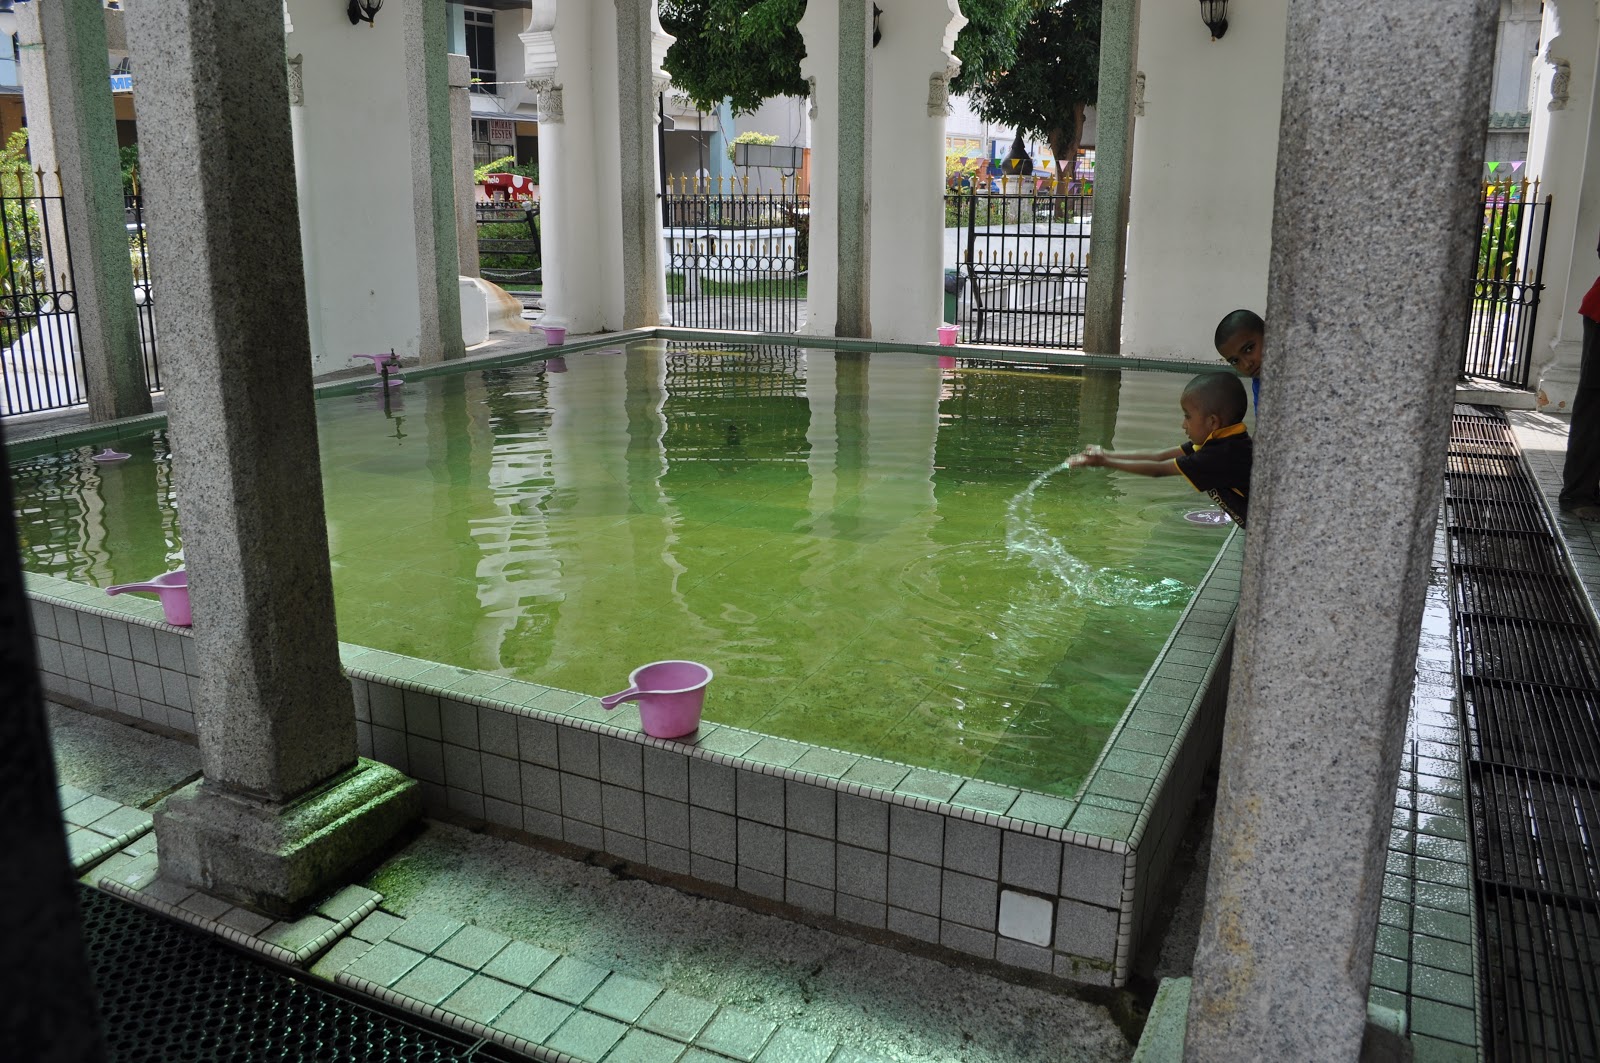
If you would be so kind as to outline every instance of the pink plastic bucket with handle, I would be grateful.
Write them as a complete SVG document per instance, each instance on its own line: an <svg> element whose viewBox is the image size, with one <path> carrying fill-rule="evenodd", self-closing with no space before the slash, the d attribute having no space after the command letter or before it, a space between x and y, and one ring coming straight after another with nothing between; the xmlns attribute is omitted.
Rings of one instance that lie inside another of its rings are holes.
<svg viewBox="0 0 1600 1063"><path fill-rule="evenodd" d="M610 711L624 701L639 700L642 728L649 736L667 739L682 737L694 732L699 726L706 687L713 677L712 669L693 661L670 660L650 663L634 670L629 677L629 689L600 699L602 707Z"/></svg>
<svg viewBox="0 0 1600 1063"><path fill-rule="evenodd" d="M173 626L192 626L191 606L186 570L180 569L160 575L142 583L112 586L106 589L107 596L130 592L154 592L160 600L166 622Z"/></svg>
<svg viewBox="0 0 1600 1063"><path fill-rule="evenodd" d="M564 343L567 328L558 326L534 326L544 332L547 345L560 345Z"/></svg>
<svg viewBox="0 0 1600 1063"><path fill-rule="evenodd" d="M955 346L958 338L958 326L946 324L939 327L937 332L939 346Z"/></svg>

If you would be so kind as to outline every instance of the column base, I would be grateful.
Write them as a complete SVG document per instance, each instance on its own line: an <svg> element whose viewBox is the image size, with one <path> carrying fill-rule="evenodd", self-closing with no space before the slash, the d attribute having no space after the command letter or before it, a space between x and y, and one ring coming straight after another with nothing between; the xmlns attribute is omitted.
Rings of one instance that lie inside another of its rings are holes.
<svg viewBox="0 0 1600 1063"><path fill-rule="evenodd" d="M1564 341L1551 344L1555 359L1543 368L1538 378L1537 389L1537 408L1546 413L1569 413L1576 394L1581 364L1581 343Z"/></svg>
<svg viewBox="0 0 1600 1063"><path fill-rule="evenodd" d="M203 779L173 794L154 818L161 872L217 896L271 915L288 917L376 859L406 825L421 815L419 785L389 766L363 759L321 787L284 804L233 792Z"/></svg>

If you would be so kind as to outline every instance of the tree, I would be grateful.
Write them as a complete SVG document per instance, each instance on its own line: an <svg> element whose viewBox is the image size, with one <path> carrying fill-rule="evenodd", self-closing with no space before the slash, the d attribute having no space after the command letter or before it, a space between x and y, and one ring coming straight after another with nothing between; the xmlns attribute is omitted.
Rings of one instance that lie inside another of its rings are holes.
<svg viewBox="0 0 1600 1063"><path fill-rule="evenodd" d="M807 0L660 0L659 16L663 29L677 39L667 52L664 65L673 82L701 112L715 111L726 98L735 114L749 113L773 96L807 96L809 87L799 71L804 45L798 24Z"/></svg>
<svg viewBox="0 0 1600 1063"><path fill-rule="evenodd" d="M736 115L751 112L767 99L781 95L804 96L810 91L799 70L805 47L797 24L805 9L805 0L661 0L659 14L663 28L677 39L665 58L665 68L675 84L702 111L714 111L726 97ZM1038 0L961 0L961 10L970 20L958 37L954 51L963 64L951 90L961 92L1009 64L1014 57L1018 31Z"/></svg>
<svg viewBox="0 0 1600 1063"><path fill-rule="evenodd" d="M1043 136L1051 146L1060 180L1068 179L1080 144L1086 106L1097 101L1101 0L1033 0L1033 15L1017 37L1015 59L1003 67L993 67L966 87L979 114L987 120Z"/></svg>

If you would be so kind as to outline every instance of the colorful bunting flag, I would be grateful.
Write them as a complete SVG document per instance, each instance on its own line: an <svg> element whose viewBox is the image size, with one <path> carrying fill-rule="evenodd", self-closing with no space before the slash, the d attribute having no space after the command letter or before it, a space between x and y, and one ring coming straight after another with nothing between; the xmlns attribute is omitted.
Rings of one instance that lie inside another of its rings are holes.
<svg viewBox="0 0 1600 1063"><path fill-rule="evenodd" d="M1511 165L1514 172L1519 171L1524 164L1525 160L1512 161Z"/></svg>
<svg viewBox="0 0 1600 1063"><path fill-rule="evenodd" d="M1491 161L1486 164L1489 172L1493 173L1498 169L1501 164L1497 161Z"/></svg>

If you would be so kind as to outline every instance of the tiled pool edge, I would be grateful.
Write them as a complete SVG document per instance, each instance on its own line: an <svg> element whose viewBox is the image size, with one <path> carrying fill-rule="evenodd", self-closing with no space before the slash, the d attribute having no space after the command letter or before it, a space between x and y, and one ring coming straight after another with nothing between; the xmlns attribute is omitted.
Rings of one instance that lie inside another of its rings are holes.
<svg viewBox="0 0 1600 1063"><path fill-rule="evenodd" d="M361 753L412 774L422 783L426 807L607 855L636 866L878 932L886 932L1004 965L1095 984L1121 984L1152 913L1151 896L1176 847L1178 830L1219 737L1242 538L1235 535L1219 554L1074 800L1035 793L708 724L690 742L655 740L640 732L636 706L606 716L591 697L341 643L341 654L352 685ZM31 573L27 578L46 689L65 701L192 736L197 664L188 630L164 625L157 603Z"/></svg>

